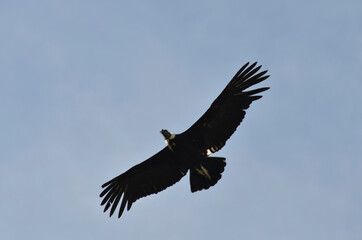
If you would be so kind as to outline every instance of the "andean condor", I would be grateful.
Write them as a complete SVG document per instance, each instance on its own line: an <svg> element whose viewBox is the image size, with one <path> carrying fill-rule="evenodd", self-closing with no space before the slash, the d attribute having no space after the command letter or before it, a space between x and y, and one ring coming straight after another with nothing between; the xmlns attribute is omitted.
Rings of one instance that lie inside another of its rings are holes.
<svg viewBox="0 0 362 240"><path fill-rule="evenodd" d="M119 202L121 202L118 214L118 218L121 216L127 203L127 210L129 210L134 202L143 197L159 192L176 183L190 170L190 178L191 192L207 189L217 183L226 165L224 157L210 157L209 155L221 149L236 129L245 116L245 111L253 101L260 99L262 96L256 94L266 91L269 87L259 88L254 90L244 91L248 88L268 78L267 71L258 72L262 66L255 67L257 63L252 64L248 68L249 63L246 63L235 75L226 87L197 122L192 125L188 130L180 134L175 134L171 133L166 130L161 130L161 134L164 136L167 146L155 155L102 185L103 190L99 197L105 197L100 205L105 205L104 212L111 207L110 212L110 217L114 213Z"/></svg>

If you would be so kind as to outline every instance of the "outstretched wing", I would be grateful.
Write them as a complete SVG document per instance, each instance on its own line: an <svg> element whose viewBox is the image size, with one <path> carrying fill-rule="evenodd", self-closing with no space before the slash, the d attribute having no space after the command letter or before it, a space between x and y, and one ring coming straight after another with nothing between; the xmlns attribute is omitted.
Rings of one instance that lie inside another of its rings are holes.
<svg viewBox="0 0 362 240"><path fill-rule="evenodd" d="M201 118L182 134L190 139L202 149L206 153L219 151L224 146L226 142L234 132L245 116L245 110L249 108L250 104L254 101L263 97L257 94L269 89L266 87L248 91L244 91L254 85L263 81L268 78L267 71L258 72L262 66L255 67L257 63L256 62L248 67L249 63L246 63L236 74L219 96L214 101L208 110L203 114Z"/></svg>
<svg viewBox="0 0 362 240"><path fill-rule="evenodd" d="M131 208L132 203L141 198L151 194L157 193L176 183L186 174L188 169L182 166L180 162L177 161L173 153L169 149L167 146L164 149L145 161L131 168L127 171L102 185L103 191L99 196L104 198L101 205L105 205L104 212L111 207L110 214L111 217L116 209L119 202L121 202L118 216L119 218L122 214L127 203L127 211ZM122 201L120 200L123 195Z"/></svg>

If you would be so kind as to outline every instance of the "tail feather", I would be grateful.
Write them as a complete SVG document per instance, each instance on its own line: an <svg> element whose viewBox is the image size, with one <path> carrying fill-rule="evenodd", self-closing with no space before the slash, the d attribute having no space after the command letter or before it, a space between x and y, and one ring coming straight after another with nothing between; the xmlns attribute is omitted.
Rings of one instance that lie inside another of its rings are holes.
<svg viewBox="0 0 362 240"><path fill-rule="evenodd" d="M226 165L225 158L219 157L209 157L204 160L201 164L196 167L192 168L190 171L190 178L191 192L199 191L200 190L207 189L210 187L215 185L221 178L221 173L223 172Z"/></svg>

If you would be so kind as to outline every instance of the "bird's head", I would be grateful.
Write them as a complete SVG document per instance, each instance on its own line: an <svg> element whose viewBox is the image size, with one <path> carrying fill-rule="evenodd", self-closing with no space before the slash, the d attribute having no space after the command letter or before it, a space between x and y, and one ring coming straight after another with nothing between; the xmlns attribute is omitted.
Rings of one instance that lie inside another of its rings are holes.
<svg viewBox="0 0 362 240"><path fill-rule="evenodd" d="M164 129L163 128L160 132L164 137L166 141L168 141L174 138L175 136L175 134L173 134L168 131Z"/></svg>

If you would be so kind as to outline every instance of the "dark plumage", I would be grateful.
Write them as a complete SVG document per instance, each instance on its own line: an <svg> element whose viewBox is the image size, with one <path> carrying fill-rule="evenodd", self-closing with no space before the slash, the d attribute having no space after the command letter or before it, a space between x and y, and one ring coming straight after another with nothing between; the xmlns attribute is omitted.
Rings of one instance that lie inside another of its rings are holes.
<svg viewBox="0 0 362 240"><path fill-rule="evenodd" d="M267 71L258 72L262 66L255 67L257 63L250 65L247 63L240 69L222 92L215 100L201 118L192 125L189 129L182 133L177 135L169 133L167 130L161 130L161 133L164 137L167 143L165 148L145 161L131 168L127 171L102 185L104 189L100 195L103 199L101 205L105 205L104 212L110 208L110 217L114 213L119 203L120 205L118 217L120 218L127 204L127 210L129 210L134 202L140 198L159 192L176 183L190 170L190 179L191 191L193 192L208 188L215 185L220 178L226 164L225 158L219 157L209 157L209 155L221 149L234 132L245 116L245 111L253 101L260 99L263 96L255 95L269 89L268 87L245 91L250 87L268 78Z"/></svg>

